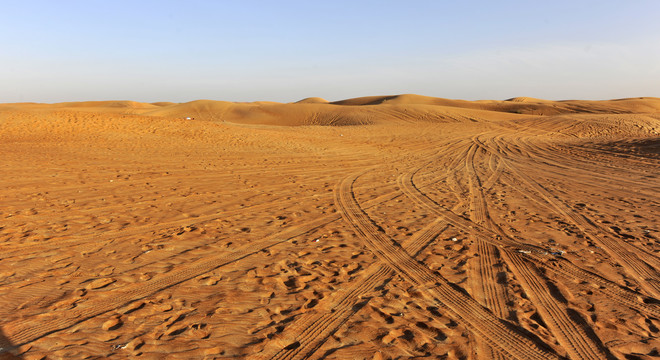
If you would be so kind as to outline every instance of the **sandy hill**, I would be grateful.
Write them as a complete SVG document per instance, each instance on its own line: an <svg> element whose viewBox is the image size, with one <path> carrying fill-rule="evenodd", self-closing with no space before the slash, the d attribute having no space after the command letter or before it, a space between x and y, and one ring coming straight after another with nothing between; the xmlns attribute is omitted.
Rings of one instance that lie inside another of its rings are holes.
<svg viewBox="0 0 660 360"><path fill-rule="evenodd" d="M505 100L506 101L510 102L529 103L548 103L552 102L552 101L540 99L529 97L515 97Z"/></svg>
<svg viewBox="0 0 660 360"><path fill-rule="evenodd" d="M239 103L205 100L166 106L153 111L145 112L144 115L184 118L190 117L195 120L216 121L249 124L272 125L346 125L367 124L373 122L367 111L354 111L340 107L314 103L303 103L285 104L269 102Z"/></svg>
<svg viewBox="0 0 660 360"><path fill-rule="evenodd" d="M434 122L492 120L508 118L514 116L510 114L504 115L500 112L485 110L478 106L464 107L437 105L419 102L404 102L398 101L382 103L376 106L349 106L338 103L328 103L318 99L311 98L295 103L286 104L265 102L245 103L235 103L205 100L167 106L142 113L145 115L184 118L192 118L196 120L219 121L248 124L275 125L331 125L340 126L369 124L393 122Z"/></svg>
<svg viewBox="0 0 660 360"><path fill-rule="evenodd" d="M159 107L175 105L177 103L171 102L155 102L150 104L153 104L151 105L159 106Z"/></svg>
<svg viewBox="0 0 660 360"><path fill-rule="evenodd" d="M410 94L401 94L403 95L385 96L372 96L349 99L333 102L333 104L342 105L348 105L352 106L363 105L394 104L401 105L430 105L449 106L471 108L478 108L478 106L469 101L461 100L455 100Z"/></svg>
<svg viewBox="0 0 660 360"><path fill-rule="evenodd" d="M198 100L185 103L173 103L169 105L165 105L161 106L156 109L142 113L145 115L152 116L169 117L186 118L188 117L209 120L215 120L221 118L228 109L235 105L234 103L222 101L204 100Z"/></svg>
<svg viewBox="0 0 660 360"><path fill-rule="evenodd" d="M504 101L488 100L476 101L456 100L408 94L389 96L372 96L355 98L332 102L337 105L362 106L387 104L410 105L431 105L514 113L534 115L554 115L568 113L650 113L660 111L660 99L651 97L596 101L575 100L555 101L539 99L528 97L516 97Z"/></svg>
<svg viewBox="0 0 660 360"><path fill-rule="evenodd" d="M325 99L318 97L310 97L303 99L296 102L297 103L303 103L322 104L329 103L329 101Z"/></svg>
<svg viewBox="0 0 660 360"><path fill-rule="evenodd" d="M221 122L256 125L280 125L287 126L316 125L337 126L390 123L497 121L515 119L521 116L556 116L564 114L650 114L660 112L660 98L645 97L598 101L573 100L555 101L523 97L517 97L502 101L494 100L471 101L447 99L410 94L388 96L372 96L355 98L332 102L316 97L307 98L294 103L282 103L263 101L247 103L207 100L199 100L183 103L162 102L144 103L129 101L102 101L68 102L52 104L23 103L17 104L0 104L0 111L61 111L134 115L153 117Z"/></svg>
<svg viewBox="0 0 660 360"><path fill-rule="evenodd" d="M148 103L143 103L132 101L86 101L84 102L66 102L53 104L54 107L71 108L119 108L142 109L148 109L156 107L156 105Z"/></svg>

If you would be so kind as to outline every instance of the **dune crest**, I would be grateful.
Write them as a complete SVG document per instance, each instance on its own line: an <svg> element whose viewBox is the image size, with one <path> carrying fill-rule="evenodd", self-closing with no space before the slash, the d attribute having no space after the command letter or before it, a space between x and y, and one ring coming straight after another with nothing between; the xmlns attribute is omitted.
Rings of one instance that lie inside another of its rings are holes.
<svg viewBox="0 0 660 360"><path fill-rule="evenodd" d="M527 103L544 103L551 102L551 101L534 98L528 97L515 97L505 100L506 101L512 102Z"/></svg>
<svg viewBox="0 0 660 360"><path fill-rule="evenodd" d="M87 107L96 108L120 108L143 109L147 109L154 108L156 105L148 103L143 103L132 101L86 101L84 102L69 102L59 103L53 104L54 107L69 108L83 108Z"/></svg>
<svg viewBox="0 0 660 360"><path fill-rule="evenodd" d="M310 97L303 99L296 102L294 103L305 104L303 103L320 104L325 104L329 103L329 101L325 99L318 97Z"/></svg>
<svg viewBox="0 0 660 360"><path fill-rule="evenodd" d="M209 100L199 100L183 103L160 102L150 103L142 103L130 101L95 101L48 104L25 103L21 104L0 104L0 109L27 110L51 110L56 109L91 112L109 112L120 114L149 116L257 125L275 125L290 126L313 125L327 125L344 126L393 122L474 121L486 121L506 119L519 115L546 116L566 114L632 114L639 113L650 114L660 112L660 98L646 97L596 101L580 100L551 101L526 97L517 97L502 101L494 100L471 101L446 99L412 94L361 97L331 102L317 97L310 97L294 103L282 103L263 101L243 103Z"/></svg>

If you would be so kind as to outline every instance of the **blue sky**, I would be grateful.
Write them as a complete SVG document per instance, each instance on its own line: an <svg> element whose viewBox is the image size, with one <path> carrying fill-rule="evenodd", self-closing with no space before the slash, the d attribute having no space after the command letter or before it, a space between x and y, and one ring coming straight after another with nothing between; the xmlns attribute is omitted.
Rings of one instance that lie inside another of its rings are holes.
<svg viewBox="0 0 660 360"><path fill-rule="evenodd" d="M0 102L50 102L87 100L184 101L207 99L235 101L267 100L289 102L312 96L335 100L359 96L410 93L461 99L503 99L520 96L554 99L602 99L660 95L660 0L600 1L383 1L139 1L66 1L0 0Z"/></svg>

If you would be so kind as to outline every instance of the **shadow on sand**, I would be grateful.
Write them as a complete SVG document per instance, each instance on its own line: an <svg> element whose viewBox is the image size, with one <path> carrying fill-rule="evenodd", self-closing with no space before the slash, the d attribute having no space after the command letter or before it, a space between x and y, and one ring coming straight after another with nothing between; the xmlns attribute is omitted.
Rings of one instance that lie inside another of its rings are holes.
<svg viewBox="0 0 660 360"><path fill-rule="evenodd" d="M15 355L16 351L13 346L0 329L0 360L11 360L22 359L22 357Z"/></svg>

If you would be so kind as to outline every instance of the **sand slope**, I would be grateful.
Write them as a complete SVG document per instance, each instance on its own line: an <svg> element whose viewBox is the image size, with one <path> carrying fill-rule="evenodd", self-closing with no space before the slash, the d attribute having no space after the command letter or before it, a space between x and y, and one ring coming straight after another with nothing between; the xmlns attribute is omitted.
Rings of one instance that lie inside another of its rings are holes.
<svg viewBox="0 0 660 360"><path fill-rule="evenodd" d="M0 323L0 358L124 358L165 359L198 358L298 359L655 359L660 353L660 99L640 98L602 101L552 101L521 97L502 101L460 101L412 95L362 97L332 103L313 97L294 103L238 103L204 100L182 103L91 102L48 104L0 104Z"/></svg>

